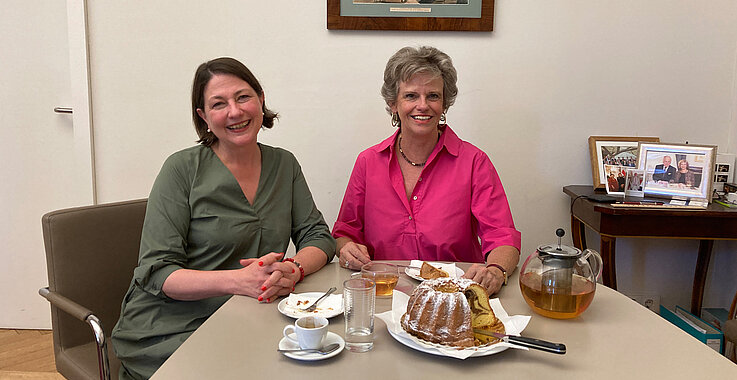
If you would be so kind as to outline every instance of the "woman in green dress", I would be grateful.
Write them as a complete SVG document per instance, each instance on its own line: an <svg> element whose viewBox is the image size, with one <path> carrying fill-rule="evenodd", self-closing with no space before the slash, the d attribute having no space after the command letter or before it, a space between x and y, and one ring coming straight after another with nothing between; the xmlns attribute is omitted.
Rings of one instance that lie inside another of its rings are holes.
<svg viewBox="0 0 737 380"><path fill-rule="evenodd" d="M113 331L112 339L116 354L122 363L120 379L147 378L213 313L233 294L244 295L267 303L292 292L299 281L331 261L335 253L335 243L321 214L316 207L298 162L289 151L257 143L257 136L261 128L271 128L277 115L266 107L264 91L255 76L240 62L231 58L219 58L200 65L196 72L192 90L192 113L200 144L173 154L165 162L154 184L148 201L137 268L122 304L121 316ZM293 258L283 259L290 238L298 251Z"/></svg>

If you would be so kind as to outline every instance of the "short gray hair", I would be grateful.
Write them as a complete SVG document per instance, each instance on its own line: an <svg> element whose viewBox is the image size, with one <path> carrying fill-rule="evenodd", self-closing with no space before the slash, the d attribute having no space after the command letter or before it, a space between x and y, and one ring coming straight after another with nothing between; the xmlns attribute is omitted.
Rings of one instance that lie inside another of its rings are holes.
<svg viewBox="0 0 737 380"><path fill-rule="evenodd" d="M446 110L454 104L458 91L457 84L457 73L449 56L436 48L427 46L422 46L418 48L405 47L396 52L388 61L384 73L384 82L381 89L381 93L387 105L387 111L391 114L390 106L396 103L399 89L400 82L405 82L418 73L424 73L443 78L443 109Z"/></svg>

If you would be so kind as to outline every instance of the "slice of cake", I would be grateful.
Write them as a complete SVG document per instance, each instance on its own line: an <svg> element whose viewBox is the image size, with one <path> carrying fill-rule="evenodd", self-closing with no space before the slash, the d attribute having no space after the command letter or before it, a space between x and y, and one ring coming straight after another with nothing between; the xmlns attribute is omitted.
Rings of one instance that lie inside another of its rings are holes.
<svg viewBox="0 0 737 380"><path fill-rule="evenodd" d="M447 272L433 266L423 261L420 271L420 276L424 279L432 279L444 277L449 277L449 274Z"/></svg>

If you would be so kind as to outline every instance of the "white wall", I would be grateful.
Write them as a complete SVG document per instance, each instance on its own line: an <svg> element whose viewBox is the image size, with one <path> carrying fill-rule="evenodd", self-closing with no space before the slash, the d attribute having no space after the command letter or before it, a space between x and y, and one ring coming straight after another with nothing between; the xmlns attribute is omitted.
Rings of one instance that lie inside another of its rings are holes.
<svg viewBox="0 0 737 380"><path fill-rule="evenodd" d="M78 92L70 79L70 47L78 39L66 37L75 35L74 28L67 28L67 10L63 1L50 2L42 0L5 0L0 15L0 102L2 109L0 120L4 132L0 144L0 156L3 164L0 168L0 208L3 216L0 222L0 328L37 328L50 326L50 304L38 295L38 289L48 283L40 217L51 210L92 203L90 140L84 138L84 123L76 121L80 110L75 102ZM59 106L74 107L75 115L53 113L53 108Z"/></svg>
<svg viewBox="0 0 737 380"><path fill-rule="evenodd" d="M379 92L384 64L391 54L405 45L432 44L451 55L459 72L459 95L447 118L458 134L487 151L502 177L518 229L522 231L524 257L541 244L553 241L555 227L569 228L568 199L562 192L563 185L592 183L587 142L590 135L659 136L661 141L718 144L720 151L736 152L735 75L737 44L737 3L731 0L691 1L558 1L496 0L494 33L327 31L325 1L163 1L92 2L88 5L98 195L101 203L146 196L163 160L174 151L192 145L196 137L190 118L189 96L193 72L199 63L218 56L233 56L244 62L262 80L268 105L283 115L274 130L261 132L260 141L287 148L299 157L317 202L330 225L334 222L354 159L359 152L393 132ZM663 304L689 306L697 241L619 239L617 248L619 289L634 292L654 292L663 296ZM737 287L737 243L717 242L705 296L705 306L727 307ZM598 237L591 234L588 242L596 244Z"/></svg>

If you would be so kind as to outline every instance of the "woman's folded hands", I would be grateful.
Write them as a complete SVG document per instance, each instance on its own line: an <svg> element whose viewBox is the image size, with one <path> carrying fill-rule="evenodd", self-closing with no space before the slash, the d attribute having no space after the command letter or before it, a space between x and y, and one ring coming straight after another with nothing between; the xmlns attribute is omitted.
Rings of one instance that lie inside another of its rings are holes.
<svg viewBox="0 0 737 380"><path fill-rule="evenodd" d="M287 295L293 291L296 284L300 277L300 272L297 266L291 262L281 262L285 253L276 253L272 252L259 258L253 259L244 259L239 261L243 267L236 276L237 288L241 290L235 293L250 296L256 298L260 301L271 302L280 296Z"/></svg>

